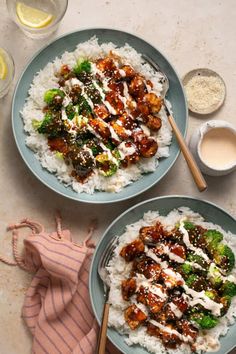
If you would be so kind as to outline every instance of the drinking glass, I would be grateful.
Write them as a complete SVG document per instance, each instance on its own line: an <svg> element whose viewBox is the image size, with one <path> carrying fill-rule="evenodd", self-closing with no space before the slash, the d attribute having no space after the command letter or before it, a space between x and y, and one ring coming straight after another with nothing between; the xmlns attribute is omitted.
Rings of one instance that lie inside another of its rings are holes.
<svg viewBox="0 0 236 354"><path fill-rule="evenodd" d="M0 79L0 98L1 98L6 95L9 89L14 77L14 71L15 68L13 59L9 53L4 49L0 47L0 54L4 61L6 65L6 76L4 79Z"/></svg>
<svg viewBox="0 0 236 354"><path fill-rule="evenodd" d="M40 39L50 36L54 32L56 31L61 21L64 16L67 9L68 4L68 0L19 0L21 1L15 0L6 0L7 7L11 18L24 33L26 35L31 38ZM20 2L27 6L43 11L53 16L52 20L49 24L44 27L40 28L35 28L24 25L20 20L17 14L16 8L18 2Z"/></svg>

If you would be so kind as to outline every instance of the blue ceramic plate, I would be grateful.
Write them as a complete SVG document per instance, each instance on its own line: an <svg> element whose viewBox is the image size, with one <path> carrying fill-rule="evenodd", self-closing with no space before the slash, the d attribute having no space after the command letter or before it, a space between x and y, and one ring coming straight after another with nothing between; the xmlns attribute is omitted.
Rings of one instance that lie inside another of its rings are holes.
<svg viewBox="0 0 236 354"><path fill-rule="evenodd" d="M95 315L99 323L101 319L104 299L103 286L97 272L98 264L102 254L108 242L116 235L120 236L124 233L126 225L133 223L142 218L144 213L150 210L155 211L159 211L161 215L166 215L175 208L183 206L191 208L194 211L199 213L208 221L220 225L225 231L229 231L236 234L236 220L222 209L211 203L201 200L183 196L168 196L148 200L134 206L119 216L108 228L96 248L91 267L89 283L91 301ZM126 354L148 354L147 350L136 345L136 346L129 347L124 341L125 336L123 336L113 329L108 329L108 337L116 347ZM236 324L231 326L226 336L221 338L221 349L216 354L227 354L236 344Z"/></svg>
<svg viewBox="0 0 236 354"><path fill-rule="evenodd" d="M74 51L78 43L85 41L96 35L100 43L111 41L119 46L124 46L127 42L139 52L145 54L150 57L159 64L162 69L167 75L170 81L170 87L168 97L172 103L174 116L179 127L184 136L186 132L187 114L186 103L181 83L173 67L163 55L156 49L145 41L131 34L116 30L108 29L89 29L71 33L57 39L37 53L29 63L20 78L16 88L13 100L12 113L12 121L13 131L16 143L22 157L29 168L37 178L47 186L56 192L64 196L81 202L98 203L107 203L124 200L132 197L148 189L163 178L176 160L179 153L179 147L174 137L170 149L170 156L160 161L160 164L156 171L145 175L137 181L126 187L120 193L95 192L92 196L84 193L80 194L73 191L71 187L67 187L58 181L55 175L50 173L42 167L32 151L25 145L26 134L23 128L23 122L19 112L22 110L24 103L27 97L29 88L35 74L49 62L54 60L56 56L60 56L66 51Z"/></svg>

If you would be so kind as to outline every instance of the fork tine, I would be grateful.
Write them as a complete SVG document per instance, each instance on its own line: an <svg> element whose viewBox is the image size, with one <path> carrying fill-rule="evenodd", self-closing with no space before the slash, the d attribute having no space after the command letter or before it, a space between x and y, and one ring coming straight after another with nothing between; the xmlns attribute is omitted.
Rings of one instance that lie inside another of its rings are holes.
<svg viewBox="0 0 236 354"><path fill-rule="evenodd" d="M107 265L110 258L111 254L116 246L118 238L119 237L116 237L110 241L103 253L100 259L98 267L99 269L103 268Z"/></svg>

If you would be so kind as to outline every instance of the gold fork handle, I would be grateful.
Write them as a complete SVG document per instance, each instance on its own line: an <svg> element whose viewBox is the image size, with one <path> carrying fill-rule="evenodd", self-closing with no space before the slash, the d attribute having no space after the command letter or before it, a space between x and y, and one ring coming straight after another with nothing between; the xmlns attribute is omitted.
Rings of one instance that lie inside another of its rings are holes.
<svg viewBox="0 0 236 354"><path fill-rule="evenodd" d="M97 346L97 354L105 354L106 344L107 336L107 332L108 320L109 310L110 304L106 302L104 305L102 320L100 329L99 334Z"/></svg>
<svg viewBox="0 0 236 354"><path fill-rule="evenodd" d="M189 167L190 171L197 186L200 192L204 191L207 187L207 186L206 182L199 168L184 139L174 119L171 114L168 114L168 118L171 126L174 132L182 152Z"/></svg>

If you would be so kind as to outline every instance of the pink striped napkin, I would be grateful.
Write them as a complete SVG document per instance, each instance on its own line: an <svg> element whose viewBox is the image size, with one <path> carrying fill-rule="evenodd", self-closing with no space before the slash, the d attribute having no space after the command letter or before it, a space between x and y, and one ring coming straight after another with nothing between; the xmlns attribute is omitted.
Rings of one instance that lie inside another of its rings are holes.
<svg viewBox="0 0 236 354"><path fill-rule="evenodd" d="M32 353L39 354L95 354L98 330L98 326L91 309L88 288L89 269L94 246L90 241L91 231L82 246L76 244L72 241L69 230L61 231L60 220L57 218L57 232L50 234L46 233L40 224L28 220L24 220L19 224L14 225L8 228L13 230L13 251L15 262L7 260L0 256L0 260L11 265L18 265L25 270L33 272L34 274L31 284L25 295L25 299L22 311L22 315L33 337ZM18 229L22 227L30 227L32 232L24 241L24 254L23 258L19 255L17 249ZM113 354L121 353L108 341L106 353Z"/></svg>

